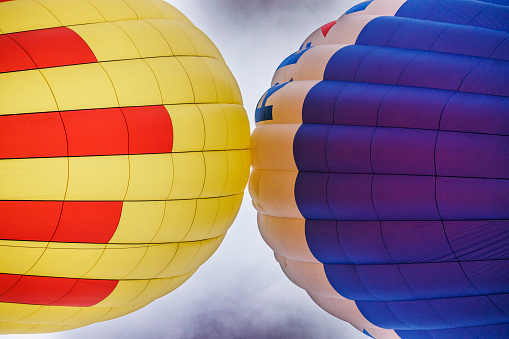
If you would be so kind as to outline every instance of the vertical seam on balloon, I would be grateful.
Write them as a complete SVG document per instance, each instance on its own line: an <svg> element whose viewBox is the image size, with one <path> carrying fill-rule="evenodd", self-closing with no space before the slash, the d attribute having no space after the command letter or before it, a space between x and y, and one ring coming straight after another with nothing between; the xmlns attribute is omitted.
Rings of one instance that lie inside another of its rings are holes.
<svg viewBox="0 0 509 339"><path fill-rule="evenodd" d="M196 95L191 78L187 70L182 63L180 59L180 57L175 56L175 58L181 66L184 71L186 74L188 78L191 89L193 93L194 102L192 103L197 104ZM204 141L204 146L205 144L205 139ZM204 128L205 130L205 126L204 124ZM206 134L205 137L206 139Z"/></svg>
<svg viewBox="0 0 509 339"><path fill-rule="evenodd" d="M399 25L393 32L390 36L385 45L385 47L397 48L401 48L402 47L390 46L389 45L392 39L396 34L402 27L402 26L411 21L411 19L409 18L405 18L403 19L407 19Z"/></svg>
<svg viewBox="0 0 509 339"><path fill-rule="evenodd" d="M201 56L197 56L198 59L205 68L210 76L214 85L215 96L216 98L214 102L212 103L217 103L219 102L219 98L217 88L216 83L212 74L212 73L205 62L203 60ZM226 118L225 119L226 121Z"/></svg>
<svg viewBox="0 0 509 339"><path fill-rule="evenodd" d="M477 27L479 26L471 25L472 21L476 20L474 19L476 18L481 14L486 11L489 7L489 5L487 4L485 4L485 8L478 13L473 17L472 18L465 26L470 26Z"/></svg>
<svg viewBox="0 0 509 339"><path fill-rule="evenodd" d="M151 279L138 279L135 281L139 282L141 280L146 280L146 283L142 290L132 298L125 302L124 304L118 306L128 306L128 304L132 302L136 299L140 297L148 287ZM130 304L129 306L131 306Z"/></svg>
<svg viewBox="0 0 509 339"><path fill-rule="evenodd" d="M123 2L124 2L125 5L130 8L135 15L136 16L136 20L140 20L139 19L138 13L125 1L123 0L119 0Z"/></svg>
<svg viewBox="0 0 509 339"><path fill-rule="evenodd" d="M177 29L181 31L183 35L185 35L195 52L195 56L199 56L196 48L194 44L187 34L186 34L185 30L184 30L178 25L177 24L172 22L172 23ZM177 21L176 19L175 21Z"/></svg>
<svg viewBox="0 0 509 339"><path fill-rule="evenodd" d="M221 197L216 197L212 198L206 198L209 199L217 199L217 206L214 219L210 224L209 230L208 231L205 235L204 237L207 238L209 238L209 236L214 227L215 223L216 223L219 212L220 207Z"/></svg>
<svg viewBox="0 0 509 339"><path fill-rule="evenodd" d="M335 220L336 238L337 236L338 245L343 253L345 257L349 262L350 260L350 265L355 265L354 261L349 258L347 253L343 248L341 241L339 229L340 228L339 224L340 220Z"/></svg>
<svg viewBox="0 0 509 339"><path fill-rule="evenodd" d="M123 198L122 200L122 204L124 200L125 200L129 190L130 176L130 159L131 155L130 150L130 137L129 126L126 117L121 107L120 110L122 116L125 123L127 134L127 155L129 167L129 171L127 187ZM117 226L118 228L118 223Z"/></svg>
<svg viewBox="0 0 509 339"><path fill-rule="evenodd" d="M163 39L166 43L170 50L173 56L175 56L175 54L172 48L171 47L170 43L166 40L165 36L159 30L151 21L147 19L145 19L141 20L147 23L153 27Z"/></svg>
<svg viewBox="0 0 509 339"><path fill-rule="evenodd" d="M234 101L233 89L230 82L230 78L226 72L224 67L225 63L220 62L220 60L215 58L211 58L214 60L216 60L216 61L220 67L221 70L227 81L230 92L231 100L230 104L235 104ZM219 98L218 96L218 100L219 102ZM242 101L242 98L241 99Z"/></svg>
<svg viewBox="0 0 509 339"><path fill-rule="evenodd" d="M498 45L497 45L489 56L488 58L491 60L493 55L504 42L509 39L509 37L504 38ZM503 59L496 59L498 60L502 60L506 61ZM495 59L497 58L492 58Z"/></svg>
<svg viewBox="0 0 509 339"><path fill-rule="evenodd" d="M147 3L158 12L161 17L160 19L164 19L164 17L162 13L163 12L160 12L158 8L155 6L153 4L150 0L146 0Z"/></svg>
<svg viewBox="0 0 509 339"><path fill-rule="evenodd" d="M374 47L371 51L364 56L358 66L355 72L355 74L352 80L350 81L355 82L359 82L361 81L357 81L357 78L358 72L362 65L369 55L370 55L381 48L379 47L369 46L365 46L366 47ZM355 45L353 45L351 46L357 46ZM361 46L361 45L357 45L358 46ZM345 80L348 81L350 80Z"/></svg>
<svg viewBox="0 0 509 339"><path fill-rule="evenodd" d="M51 303L50 304L46 304L47 306L51 306L58 302L59 301L67 296L76 286L78 282L78 279L76 278L67 278L70 279L74 279L75 281L72 287L71 287L67 293L66 293L61 297L55 300ZM74 315L71 315L71 316L67 318L62 320L63 321L64 321L68 319Z"/></svg>
<svg viewBox="0 0 509 339"><path fill-rule="evenodd" d="M491 302L494 304L496 303L490 298L496 295L499 295L497 294L493 295L486 295L490 301ZM509 313L497 307L501 312L508 316L509 316Z"/></svg>
<svg viewBox="0 0 509 339"><path fill-rule="evenodd" d="M333 120L333 125L340 125L339 121L340 120L336 121L335 116L336 107L338 107L338 103L340 99L342 94L343 94L346 89L352 86L352 82L348 82L346 86L339 92L334 105ZM351 126L350 124L349 126Z"/></svg>
<svg viewBox="0 0 509 339"><path fill-rule="evenodd" d="M194 198L196 199L190 199L194 201L194 206L195 206L192 220L187 231L182 237L179 241L179 242L183 242L193 227L193 226L195 222L198 209L198 198Z"/></svg>
<svg viewBox="0 0 509 339"><path fill-rule="evenodd" d="M487 58L483 58L484 60L479 62L479 63L470 70L465 76L460 83L457 89L456 88L456 92L464 92L460 90L463 84L470 74L477 68L483 64L487 62L488 62L489 59ZM488 94L486 93L476 93L479 94Z"/></svg>
<svg viewBox="0 0 509 339"><path fill-rule="evenodd" d="M161 201L164 202L162 216L161 215L161 220L159 224L159 226L157 230L154 234L150 241L147 243L153 243L153 242L157 235L160 231L164 221L166 214L166 209L167 201L165 200Z"/></svg>
<svg viewBox="0 0 509 339"><path fill-rule="evenodd" d="M428 14L425 18L421 19L423 20L430 21L434 21L432 20L428 20L429 16L440 6L445 2L445 0L441 0L440 2L436 4L433 8Z"/></svg>
<svg viewBox="0 0 509 339"><path fill-rule="evenodd" d="M96 10L104 20L104 22L108 22L105 17L99 10L96 6L93 5L90 1L86 0L85 0L88 4Z"/></svg>
<svg viewBox="0 0 509 339"><path fill-rule="evenodd" d="M111 22L111 24L112 24L118 28L118 29L122 31L132 44L138 53L139 57L139 59L141 59L143 58L139 49L138 48L138 47L134 42L128 33L120 26L115 22ZM129 60L135 60L138 58L133 58L131 59L126 59ZM124 60L126 60L125 58Z"/></svg>
<svg viewBox="0 0 509 339"><path fill-rule="evenodd" d="M399 85L400 80L405 70L410 64L413 61L422 55L426 53L425 51L421 51L415 55L409 60L407 62L403 68L402 69L399 75L395 85ZM377 117L378 119L378 114Z"/></svg>
<svg viewBox="0 0 509 339"><path fill-rule="evenodd" d="M117 280L125 280L127 276L128 276L134 271L135 271L138 266L140 266L148 251L148 248L152 246L157 246L159 245L145 244L144 245L140 246L145 248L145 250L143 254L136 265L134 265L134 268L133 268L120 278ZM163 244L162 246L164 246Z"/></svg>
<svg viewBox="0 0 509 339"><path fill-rule="evenodd" d="M37 0L31 0L34 2L38 4L45 9L49 13L59 22L62 27L66 27L65 26L54 13L50 11L47 7L42 4Z"/></svg>
<svg viewBox="0 0 509 339"><path fill-rule="evenodd" d="M175 257L176 257L179 250L181 244L180 242L176 242L176 244L177 248L176 248L174 253L172 257L169 259L168 264L163 267L157 274L154 274L153 278L158 278L171 264Z"/></svg>
<svg viewBox="0 0 509 339"><path fill-rule="evenodd" d="M165 104L164 103L163 95L162 93L161 86L155 72L154 71L150 66L145 58L141 58L141 59L147 66L150 70L153 75L154 78L157 84L161 100L161 105ZM159 59L158 57L157 59Z"/></svg>

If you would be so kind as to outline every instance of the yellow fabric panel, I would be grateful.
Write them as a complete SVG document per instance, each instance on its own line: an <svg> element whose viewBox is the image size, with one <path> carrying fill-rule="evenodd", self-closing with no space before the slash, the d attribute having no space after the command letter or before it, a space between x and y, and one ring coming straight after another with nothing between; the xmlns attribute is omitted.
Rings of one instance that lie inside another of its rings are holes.
<svg viewBox="0 0 509 339"><path fill-rule="evenodd" d="M192 225L185 237L182 241L193 241L200 240L206 238L210 231L210 230L213 225L218 213L219 205L219 198L211 198L209 199L198 199L196 211Z"/></svg>
<svg viewBox="0 0 509 339"><path fill-rule="evenodd" d="M174 200L165 202L165 206L164 217L158 232L152 240L153 243L177 242L182 241L188 232L192 225L196 211L197 201L196 199L189 199L187 200Z"/></svg>
<svg viewBox="0 0 509 339"><path fill-rule="evenodd" d="M164 38L155 27L148 22L141 20L130 20L128 21L120 21L115 23L118 27L124 31L129 37L136 47L138 51L143 58L161 56L168 56L174 54Z"/></svg>
<svg viewBox="0 0 509 339"><path fill-rule="evenodd" d="M30 0L20 0L16 1L8 1L0 3L0 31L5 34L9 33L53 27L61 26L61 24L53 14L37 2ZM23 13L23 19L20 21L20 13Z"/></svg>
<svg viewBox="0 0 509 339"><path fill-rule="evenodd" d="M130 304L130 302L139 296L145 289L148 285L149 281L148 279L144 279L140 280L120 280L115 288L110 295L100 302L93 306L93 308L102 308L122 306Z"/></svg>
<svg viewBox="0 0 509 339"><path fill-rule="evenodd" d="M204 33L191 23L192 22L179 21L174 21L174 23L178 28L182 30L192 43L195 50L195 55L200 56L213 58L214 56L213 52L210 47L209 43Z"/></svg>
<svg viewBox="0 0 509 339"><path fill-rule="evenodd" d="M129 186L124 200L165 200L170 193L173 182L173 155L169 153L165 154L151 154L129 155Z"/></svg>
<svg viewBox="0 0 509 339"><path fill-rule="evenodd" d="M231 103L241 105L243 105L242 95L241 94L240 88L231 71L226 64L226 63L222 62L221 65L223 69L223 71L227 78L229 82L231 91L232 93L232 99Z"/></svg>
<svg viewBox="0 0 509 339"><path fill-rule="evenodd" d="M226 118L221 105L215 104L199 104L198 107L202 115L205 128L205 137L204 150L222 150L226 149L228 138L228 132Z"/></svg>
<svg viewBox="0 0 509 339"><path fill-rule="evenodd" d="M100 63L110 78L118 98L118 102L120 106L131 106L158 105L162 104L162 99L158 83L153 72L144 60L131 60L104 62Z"/></svg>
<svg viewBox="0 0 509 339"><path fill-rule="evenodd" d="M80 327L94 322L110 313L112 309L108 307L82 307L84 308L79 308L77 312L72 316L58 323L58 325L71 326L76 327ZM53 306L46 306L43 308L50 308Z"/></svg>
<svg viewBox="0 0 509 339"><path fill-rule="evenodd" d="M137 15L138 20L139 19L150 18L161 18L162 16L161 14L154 5L153 5L147 0L122 0L124 1L134 10Z"/></svg>
<svg viewBox="0 0 509 339"><path fill-rule="evenodd" d="M95 7L90 4L87 0L75 0L71 1L63 0L35 0L38 2L48 10L60 21L62 25L66 26L86 23L103 22L105 21L104 17L99 13Z"/></svg>
<svg viewBox="0 0 509 339"><path fill-rule="evenodd" d="M187 280L192 274L186 274L186 275L175 277L159 279L153 279L149 280L146 287L137 297L130 301L127 305L147 304L158 298L159 298L174 290Z"/></svg>
<svg viewBox="0 0 509 339"><path fill-rule="evenodd" d="M59 110L94 109L92 108L114 107L118 106L118 101L114 89L108 76L98 62L91 64L85 64L41 69L42 74L48 82L51 89L55 97Z"/></svg>
<svg viewBox="0 0 509 339"><path fill-rule="evenodd" d="M0 74L0 115L26 113L54 111L58 110L54 97L45 79L38 70L30 70L26 71L20 71Z"/></svg>
<svg viewBox="0 0 509 339"><path fill-rule="evenodd" d="M185 274L198 269L196 268L189 267L191 263L196 256L200 250L201 244L211 240L204 240L206 241L201 241L178 243L178 248L176 253L170 262L155 278L163 278L175 276Z"/></svg>
<svg viewBox="0 0 509 339"><path fill-rule="evenodd" d="M224 197L219 198L219 204L217 214L213 224L205 238L217 237L225 234L231 224L232 218L232 214L237 212L240 207L241 199L235 199L238 195L234 196L230 196ZM239 195L242 199L242 194Z"/></svg>
<svg viewBox="0 0 509 339"><path fill-rule="evenodd" d="M201 58L201 59L210 73L212 77L214 82L217 95L217 98L216 102L221 103L233 103L233 96L231 87L229 79L225 73L223 69L222 65L224 61L211 58Z"/></svg>
<svg viewBox="0 0 509 339"><path fill-rule="evenodd" d="M25 159L6 159L0 160L0 200L63 200L66 192L68 169L68 162L67 158L29 158Z"/></svg>
<svg viewBox="0 0 509 339"><path fill-rule="evenodd" d="M203 150L205 139L205 128L201 112L196 105L192 104L188 105L167 105L165 106L172 120L173 132L173 152L198 151Z"/></svg>
<svg viewBox="0 0 509 339"><path fill-rule="evenodd" d="M189 19L174 7L172 6L168 3L164 1L158 0L148 0L150 4L152 4L161 14L163 18L168 19L172 19L185 21L189 21Z"/></svg>
<svg viewBox="0 0 509 339"><path fill-rule="evenodd" d="M228 179L222 195L231 195L236 194L243 191L246 185L249 175L250 159L249 150L233 150L225 152L228 160Z"/></svg>
<svg viewBox="0 0 509 339"><path fill-rule="evenodd" d="M18 241L0 240L0 267L2 267L2 273L13 274L25 274L39 259L43 253L48 243L44 242Z"/></svg>
<svg viewBox="0 0 509 339"><path fill-rule="evenodd" d="M168 199L187 199L199 197L204 187L205 175L205 166L203 154L196 152L191 152L187 153L173 153L174 175L174 180L171 192Z"/></svg>
<svg viewBox="0 0 509 339"><path fill-rule="evenodd" d="M29 330L34 327L36 327L32 324L14 323L6 322L0 322L0 334L15 334L24 333L24 332ZM60 328L60 326L53 326L56 328Z"/></svg>
<svg viewBox="0 0 509 339"><path fill-rule="evenodd" d="M117 228L109 243L150 243L159 230L161 226L165 210L165 201L125 201L123 203L121 217Z"/></svg>
<svg viewBox="0 0 509 339"><path fill-rule="evenodd" d="M249 122L245 110L242 106L233 104L221 104L222 109L226 120L227 130L227 140L226 149L246 149L250 147L249 128Z"/></svg>
<svg viewBox="0 0 509 339"><path fill-rule="evenodd" d="M116 155L112 156L69 157L69 179L67 193L64 200L96 200L100 201L111 200L123 200L126 194L129 178L129 160L127 155Z"/></svg>
<svg viewBox="0 0 509 339"><path fill-rule="evenodd" d="M162 58L155 58L145 59L145 61L155 75L161 94L163 103L167 105L187 103L194 103L194 98L193 87L192 87L188 74L178 59L171 57L166 57Z"/></svg>
<svg viewBox="0 0 509 339"><path fill-rule="evenodd" d="M142 304L140 305L129 306L115 307L111 308L108 313L107 313L103 316L94 320L94 322L97 322L104 321L120 317L127 314L131 313L145 306L146 306L146 304Z"/></svg>
<svg viewBox="0 0 509 339"><path fill-rule="evenodd" d="M169 243L167 244L152 244L147 247L147 250L140 263L131 271L127 275L122 278L124 279L140 279L157 276L171 261L177 252L178 246L176 243Z"/></svg>
<svg viewBox="0 0 509 339"><path fill-rule="evenodd" d="M136 15L132 9L122 0L110 0L106 1L102 0L86 0L91 4L99 11L106 21L127 20L131 20L136 19Z"/></svg>
<svg viewBox="0 0 509 339"><path fill-rule="evenodd" d="M203 155L205 163L205 177L204 186L200 196L202 198L214 197L221 196L223 192L229 177L228 174L228 159L225 151L212 151L210 152L204 152Z"/></svg>
<svg viewBox="0 0 509 339"><path fill-rule="evenodd" d="M183 30L179 27L177 25L176 21L168 20L145 20L154 26L161 34L165 39L172 50L174 55L190 55L192 56L197 55L193 44Z"/></svg>
<svg viewBox="0 0 509 339"><path fill-rule="evenodd" d="M59 277L78 278L83 277L94 265L101 256L104 251L105 245L101 244L73 243L65 243L49 242L48 246L38 261L26 274L40 276L52 276ZM22 250L22 256L27 255ZM17 272L22 274L26 272Z"/></svg>
<svg viewBox="0 0 509 339"><path fill-rule="evenodd" d="M29 316L44 306L38 305L19 304L13 303L8 303L0 302L0 323L7 322L12 322L21 320Z"/></svg>
<svg viewBox="0 0 509 339"><path fill-rule="evenodd" d="M195 103L213 103L217 102L217 92L215 88L215 84L211 74L207 68L202 58L182 56L184 57L176 57L180 61L189 77L193 88Z"/></svg>
<svg viewBox="0 0 509 339"><path fill-rule="evenodd" d="M39 324L58 324L73 316L79 312L80 308L76 307L63 307L55 306L53 307L41 307L33 313L22 319L20 322L24 323Z"/></svg>
<svg viewBox="0 0 509 339"><path fill-rule="evenodd" d="M193 259L186 268L186 271L197 270L204 262L208 260L217 249L221 243L224 238L224 235L219 237L207 240L200 242L201 244L200 248L198 252Z"/></svg>
<svg viewBox="0 0 509 339"><path fill-rule="evenodd" d="M141 57L135 45L126 33L114 23L101 23L75 26L69 27L81 37L91 49L98 61L106 61L139 58Z"/></svg>

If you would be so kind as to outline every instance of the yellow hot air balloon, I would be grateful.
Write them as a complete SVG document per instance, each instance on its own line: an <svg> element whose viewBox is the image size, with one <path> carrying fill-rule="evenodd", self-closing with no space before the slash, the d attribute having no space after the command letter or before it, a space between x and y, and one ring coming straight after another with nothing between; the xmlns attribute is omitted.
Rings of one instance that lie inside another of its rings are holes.
<svg viewBox="0 0 509 339"><path fill-rule="evenodd" d="M131 313L173 290L189 278L216 250L237 213L249 173L249 126L237 83L214 44L174 7L160 0L0 0L0 333L35 333L67 330Z"/></svg>

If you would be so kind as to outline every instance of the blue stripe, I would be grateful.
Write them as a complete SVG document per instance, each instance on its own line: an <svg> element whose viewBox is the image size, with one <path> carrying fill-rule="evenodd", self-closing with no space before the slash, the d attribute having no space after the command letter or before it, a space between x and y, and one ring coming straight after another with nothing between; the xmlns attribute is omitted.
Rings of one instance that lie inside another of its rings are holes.
<svg viewBox="0 0 509 339"><path fill-rule="evenodd" d="M346 14L350 14L352 13L361 11L366 9L367 7L373 0L369 0L371 1L366 1L358 4L354 6L344 13Z"/></svg>

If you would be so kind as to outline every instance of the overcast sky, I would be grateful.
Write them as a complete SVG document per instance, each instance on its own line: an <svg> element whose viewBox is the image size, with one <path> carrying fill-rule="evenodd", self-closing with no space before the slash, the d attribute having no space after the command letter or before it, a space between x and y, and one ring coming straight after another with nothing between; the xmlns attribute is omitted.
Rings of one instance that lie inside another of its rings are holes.
<svg viewBox="0 0 509 339"><path fill-rule="evenodd" d="M18 339L147 338L332 338L346 339L367 338L348 324L331 316L314 304L305 292L290 282L283 273L273 256L271 249L264 243L257 229L256 214L246 189L243 205L237 218L217 252L183 285L173 292L136 312L121 318L62 333L43 335L12 335L3 338ZM298 49L306 37L317 28L337 18L360 0L168 0L184 13L194 24L208 35L218 47L239 83L251 125L254 130L254 109L261 95L268 89L274 71L283 59Z"/></svg>

